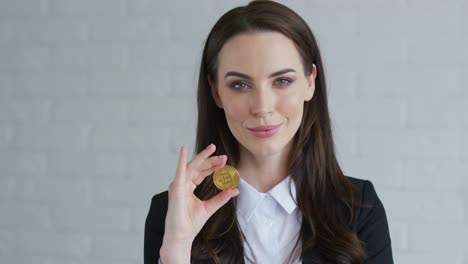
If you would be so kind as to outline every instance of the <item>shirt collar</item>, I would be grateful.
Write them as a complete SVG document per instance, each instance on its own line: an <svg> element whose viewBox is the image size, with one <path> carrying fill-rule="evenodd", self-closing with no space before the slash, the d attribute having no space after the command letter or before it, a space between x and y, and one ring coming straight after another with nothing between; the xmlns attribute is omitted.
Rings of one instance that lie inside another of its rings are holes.
<svg viewBox="0 0 468 264"><path fill-rule="evenodd" d="M265 193L259 192L251 185L241 178L240 179L238 187L240 193L237 198L237 209L242 216L248 221L249 221L253 213L264 197L269 194L273 197L288 214L292 213L296 207L296 192L295 185L292 181L291 177L288 176L275 186L269 191ZM291 185L291 195L289 192L289 185Z"/></svg>

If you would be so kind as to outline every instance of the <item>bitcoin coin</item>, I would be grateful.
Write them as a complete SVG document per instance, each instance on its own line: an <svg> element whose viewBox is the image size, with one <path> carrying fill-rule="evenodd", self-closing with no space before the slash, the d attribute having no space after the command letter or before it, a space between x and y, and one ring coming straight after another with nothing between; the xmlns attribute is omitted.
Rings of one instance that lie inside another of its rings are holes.
<svg viewBox="0 0 468 264"><path fill-rule="evenodd" d="M223 190L233 189L237 187L240 178L239 173L234 167L227 165L224 166L224 167L214 172L213 177L214 184L215 184L218 189Z"/></svg>

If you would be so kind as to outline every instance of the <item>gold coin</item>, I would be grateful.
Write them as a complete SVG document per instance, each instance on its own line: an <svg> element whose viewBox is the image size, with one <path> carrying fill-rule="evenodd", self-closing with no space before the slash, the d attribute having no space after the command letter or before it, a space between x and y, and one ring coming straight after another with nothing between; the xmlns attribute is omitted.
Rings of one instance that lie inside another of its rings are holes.
<svg viewBox="0 0 468 264"><path fill-rule="evenodd" d="M234 167L227 165L224 166L224 167L214 172L213 177L214 184L215 184L218 189L223 190L233 189L237 187L240 178L239 173Z"/></svg>

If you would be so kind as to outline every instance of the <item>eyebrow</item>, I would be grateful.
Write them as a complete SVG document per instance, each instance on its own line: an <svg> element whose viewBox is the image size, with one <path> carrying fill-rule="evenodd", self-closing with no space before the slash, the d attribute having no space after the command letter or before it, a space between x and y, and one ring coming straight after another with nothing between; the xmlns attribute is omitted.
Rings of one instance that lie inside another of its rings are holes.
<svg viewBox="0 0 468 264"><path fill-rule="evenodd" d="M241 72L229 71L231 72L227 72L225 76L225 80L228 76L234 76L244 78L248 80L252 80L253 78L250 76L246 74L240 73ZM285 68L287 69L283 69L270 74L267 78L271 78L280 75L290 72L296 72L294 69L290 68Z"/></svg>

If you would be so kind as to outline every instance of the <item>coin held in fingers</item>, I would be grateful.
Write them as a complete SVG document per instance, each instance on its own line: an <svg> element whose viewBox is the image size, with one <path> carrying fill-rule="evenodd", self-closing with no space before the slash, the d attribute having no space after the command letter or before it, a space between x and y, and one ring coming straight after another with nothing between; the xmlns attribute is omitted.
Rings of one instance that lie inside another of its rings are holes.
<svg viewBox="0 0 468 264"><path fill-rule="evenodd" d="M215 184L218 189L223 190L227 190L236 188L239 182L240 176L239 177L239 173L234 167L227 165L224 166L224 167L214 172L213 177L214 184Z"/></svg>

